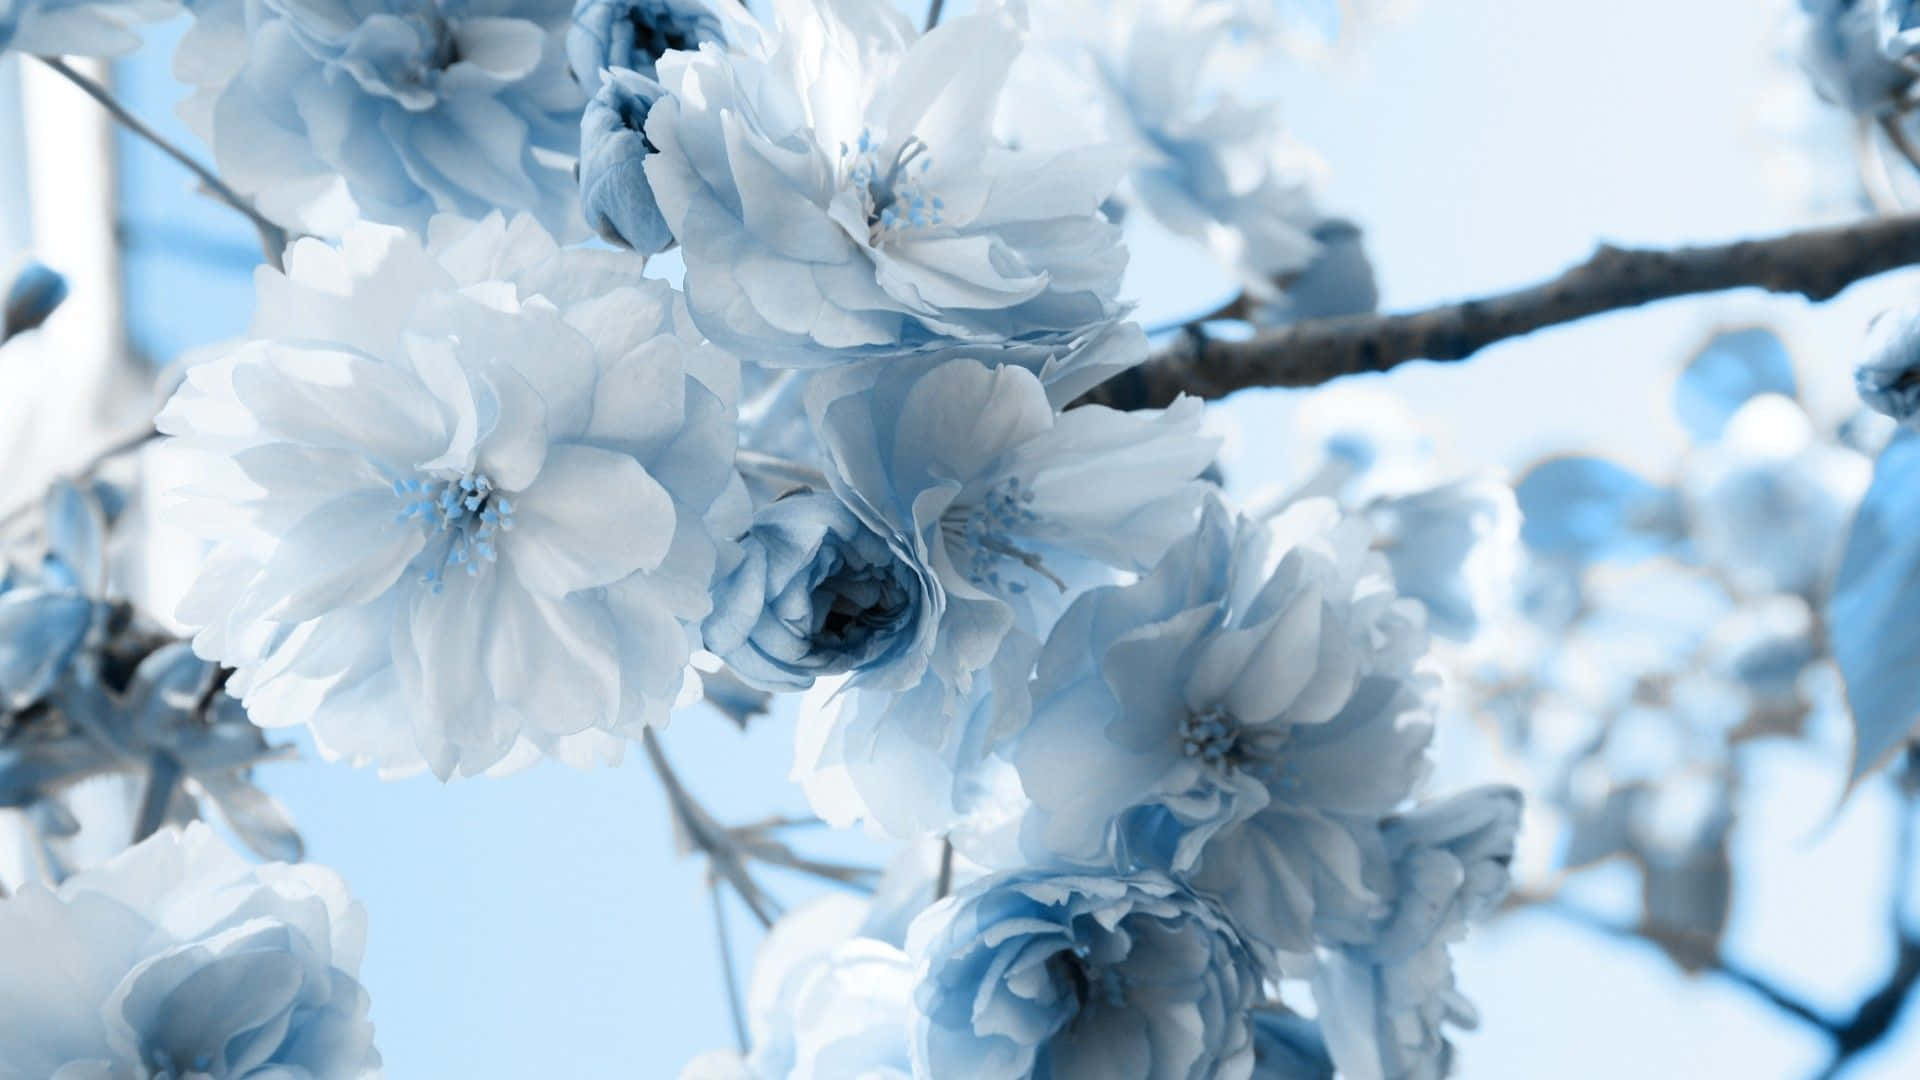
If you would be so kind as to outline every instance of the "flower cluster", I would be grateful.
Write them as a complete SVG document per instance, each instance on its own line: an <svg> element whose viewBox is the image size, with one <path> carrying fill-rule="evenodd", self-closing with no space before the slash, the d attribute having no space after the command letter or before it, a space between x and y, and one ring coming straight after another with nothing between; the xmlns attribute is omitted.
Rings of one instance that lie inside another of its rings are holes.
<svg viewBox="0 0 1920 1080"><path fill-rule="evenodd" d="M0 1073L358 1077L378 1067L356 981L358 914L324 871L234 865L201 828L161 832L204 794L261 854L300 857L283 813L245 782L269 727L306 726L321 754L389 774L493 775L543 759L613 762L637 739L666 783L681 835L770 924L756 860L864 886L873 872L797 857L765 825L721 826L674 777L653 731L701 697L746 728L778 692L811 691L796 729L795 777L822 818L899 841L904 854L866 901L816 903L773 925L757 967L744 1053L703 1055L688 1077L1327 1077L1429 1078L1449 1065L1448 1028L1471 1025L1447 950L1503 894L1520 806L1502 787L1422 803L1432 729L1426 627L1470 638L1488 610L1485 559L1514 529L1507 490L1475 479L1337 502L1342 475L1368 448L1345 440L1335 469L1258 515L1228 508L1199 400L1130 411L1078 400L1149 353L1120 293L1129 207L1204 245L1244 283L1256 321L1365 310L1375 297L1357 230L1314 209L1310 160L1283 135L1274 107L1222 97L1208 72L1255 47L1248 14L1217 0L1123 0L1033 27L1023 4L986 3L922 32L884 0L775 0L764 24L728 0L192 1L176 69L199 90L185 108L241 202L299 236L254 276L258 303L244 336L199 351L175 373L151 457L184 478L160 510L197 543L191 584L163 627L102 599L106 494L68 484L42 512L47 550L31 581L0 583L0 804L53 811L74 777L137 767L148 778L130 852L101 869L0 904L0 931L34 972L104 949L73 997L0 1019ZM8 299L8 327L51 309L44 279ZM648 275L648 258L676 248L685 289Z"/></svg>

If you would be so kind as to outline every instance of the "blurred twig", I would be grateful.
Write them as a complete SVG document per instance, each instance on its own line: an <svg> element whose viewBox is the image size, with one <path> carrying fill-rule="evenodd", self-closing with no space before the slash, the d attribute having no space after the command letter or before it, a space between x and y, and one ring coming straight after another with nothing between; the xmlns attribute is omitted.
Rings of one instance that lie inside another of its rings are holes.
<svg viewBox="0 0 1920 1080"><path fill-rule="evenodd" d="M58 58L42 56L40 60L98 103L133 134L143 139L195 175L209 195L247 217L259 234L264 259L276 269L282 269L282 257L288 242L286 231L260 213L250 201L223 182L214 171L198 161L154 130L124 107L107 89Z"/></svg>
<svg viewBox="0 0 1920 1080"><path fill-rule="evenodd" d="M1498 342L1598 314L1670 298L1749 287L1826 301L1859 280L1920 262L1920 215L1903 215L1720 245L1659 249L1632 249L1603 244L1584 262L1543 283L1514 291L1404 314L1343 316L1308 320L1241 340L1220 340L1193 326L1141 365L1090 391L1084 400L1120 408L1161 408L1183 393L1211 399L1256 387L1312 387L1346 375L1387 371L1410 360L1458 361Z"/></svg>

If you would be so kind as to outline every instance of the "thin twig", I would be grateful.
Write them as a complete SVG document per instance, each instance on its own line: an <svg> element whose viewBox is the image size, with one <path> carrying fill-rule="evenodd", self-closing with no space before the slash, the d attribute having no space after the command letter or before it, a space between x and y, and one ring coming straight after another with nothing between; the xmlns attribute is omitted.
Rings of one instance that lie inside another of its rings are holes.
<svg viewBox="0 0 1920 1080"><path fill-rule="evenodd" d="M283 269L282 257L288 242L286 231L260 213L250 201L236 192L219 178L215 172L172 143L130 112L105 88L57 57L40 56L39 60L92 98L133 134L145 140L194 174L210 195L247 217L259 234L264 257L275 269Z"/></svg>
<svg viewBox="0 0 1920 1080"><path fill-rule="evenodd" d="M1782 1011L1831 1036L1837 1027L1836 1023L1811 1006L1762 977L1715 955L1704 970L1728 979L1757 994ZM1558 899L1547 899L1532 905L1534 910L1544 910L1590 930L1613 937L1655 945L1662 944L1650 938L1638 928L1615 924L1577 906Z"/></svg>
<svg viewBox="0 0 1920 1080"><path fill-rule="evenodd" d="M951 839L943 837L938 872L935 885L934 900L944 899L952 890L954 850Z"/></svg>
<svg viewBox="0 0 1920 1080"><path fill-rule="evenodd" d="M1196 329L1179 336L1145 363L1095 388L1083 400L1123 408L1161 408L1183 393L1211 399L1255 387L1311 387L1346 375L1388 371L1409 360L1458 361L1500 341L1603 313L1676 297L1750 287L1826 301L1861 279L1920 262L1920 215L1903 215L1720 245L1666 249L1627 249L1604 244L1586 261L1544 283L1510 292L1405 314L1346 316L1308 320L1238 341L1217 340Z"/></svg>
<svg viewBox="0 0 1920 1080"><path fill-rule="evenodd" d="M729 1010L738 1048L743 1055L749 1051L749 1043L740 990L738 985L730 934L727 925L718 879L709 877L708 887Z"/></svg>
<svg viewBox="0 0 1920 1080"><path fill-rule="evenodd" d="M765 928L771 928L778 914L774 903L752 878L726 833L688 792L666 758L656 735L650 728L643 733L642 743L650 762L662 784L680 827L687 839L707 855L711 871L727 882Z"/></svg>
<svg viewBox="0 0 1920 1080"><path fill-rule="evenodd" d="M943 11L944 0L931 0L925 23L924 32L929 32L938 25Z"/></svg>
<svg viewBox="0 0 1920 1080"><path fill-rule="evenodd" d="M180 763L170 754L161 750L152 755L138 813L134 826L131 843L136 846L156 833L164 822L181 777Z"/></svg>
<svg viewBox="0 0 1920 1080"><path fill-rule="evenodd" d="M120 438L92 455L77 469L66 475L78 479L90 477L113 458L132 451L159 437L158 431L149 426L133 434ZM9 527L32 508L42 505L45 498L44 494L28 500L0 513L0 531Z"/></svg>

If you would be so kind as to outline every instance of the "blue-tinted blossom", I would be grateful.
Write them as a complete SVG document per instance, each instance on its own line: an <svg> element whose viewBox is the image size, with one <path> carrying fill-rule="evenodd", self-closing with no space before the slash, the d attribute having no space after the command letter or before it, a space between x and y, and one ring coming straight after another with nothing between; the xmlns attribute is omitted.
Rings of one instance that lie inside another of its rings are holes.
<svg viewBox="0 0 1920 1080"><path fill-rule="evenodd" d="M176 73L199 90L182 108L185 117L212 149L221 177L277 222L304 231L336 236L355 215L422 233L436 211L478 218L493 210L531 212L556 235L580 231L570 160L578 149L580 113L585 97L567 75L562 43L569 15L569 0L491 0L477 4L416 0L354 0L336 5L313 0L192 0L194 24L175 57Z"/></svg>
<svg viewBox="0 0 1920 1080"><path fill-rule="evenodd" d="M1829 102L1857 113L1876 114L1893 111L1914 78L1914 72L1891 59L1882 46L1882 26L1878 0L1801 0L1802 16L1800 62L1817 92Z"/></svg>
<svg viewBox="0 0 1920 1080"><path fill-rule="evenodd" d="M1492 914L1506 894L1521 806L1520 794L1509 788L1491 787L1466 792L1382 822L1379 838L1392 909L1356 940L1328 952L1315 979L1321 1026L1342 1076L1358 1080L1437 1080L1449 1072L1453 1053L1443 1030L1448 1025L1470 1028L1478 1022L1476 1012L1455 987L1447 945L1462 938L1469 924Z"/></svg>
<svg viewBox="0 0 1920 1080"><path fill-rule="evenodd" d="M1838 561L1856 503L1868 485L1871 464L1859 453L1817 439L1810 419L1792 400L1770 393L1750 400L1730 419L1721 438L1690 460L1685 483L1694 542L1705 560L1719 569L1736 589L1748 592L1790 592L1808 595L1823 585Z"/></svg>
<svg viewBox="0 0 1920 1080"><path fill-rule="evenodd" d="M37 262L29 261L13 272L11 282L5 282L4 297L0 297L0 344L17 334L39 327L65 299L69 291L64 276Z"/></svg>
<svg viewBox="0 0 1920 1080"><path fill-rule="evenodd" d="M763 941L756 955L748 997L749 1052L712 1052L695 1059L680 1075L685 1080L905 1080L912 1076L908 1053L908 1033L913 987L913 966L898 947L865 934L868 904L840 894L823 897L779 920Z"/></svg>
<svg viewBox="0 0 1920 1080"><path fill-rule="evenodd" d="M1028 851L1084 864L1146 865L1188 875L1223 899L1254 943L1288 952L1307 948L1318 909L1333 904L1365 915L1378 903L1360 876L1364 830L1407 797L1422 772L1430 727L1424 716L1423 684L1411 669L1425 644L1416 607L1396 598L1382 557L1368 552L1366 528L1321 499L1296 506L1270 524L1233 520L1221 507L1210 506L1202 526L1136 584L1090 589L1060 618L1038 662L1032 720L1010 755L1032 804L1024 832Z"/></svg>
<svg viewBox="0 0 1920 1080"><path fill-rule="evenodd" d="M655 254L673 246L674 240L655 200L643 166L646 158L655 149L643 133L649 111L665 91L652 79L627 70L615 69L605 72L605 78L582 114L579 175L581 206L588 225L605 240L645 255Z"/></svg>
<svg viewBox="0 0 1920 1080"><path fill-rule="evenodd" d="M179 6L174 0L0 0L0 54L16 52L26 55L116 57L135 50L141 41L133 26L177 13Z"/></svg>
<svg viewBox="0 0 1920 1080"><path fill-rule="evenodd" d="M1210 462L1215 444L1199 433L1200 403L1189 398L1162 412L1125 413L1095 406L1056 412L1039 378L1021 366L990 368L966 359L888 364L879 379L851 369L823 378L811 403L833 490L866 526L931 580L926 604L937 620L935 633L893 664L903 676L914 663L917 677L897 692L863 689L840 695L812 742L823 756L799 767L847 769L877 825L903 835L949 823L968 764L1024 714L1025 682L1042 628L1065 603L1071 587L1149 566L1191 527L1205 488L1195 478ZM916 759L931 773L905 764Z"/></svg>
<svg viewBox="0 0 1920 1080"><path fill-rule="evenodd" d="M670 93L650 114L646 134L659 151L645 162L655 196L685 256L688 301L698 324L715 342L770 365L817 367L952 339L976 342L1057 341L1113 320L1120 310L1115 298L1124 261L1118 230L1098 210L1119 179L1123 156L1105 145L1010 145L993 130L1009 69L1022 47L1022 33L1005 10L949 18L923 38L887 0L777 0L774 31L765 45L737 42L664 57L658 75Z"/></svg>
<svg viewBox="0 0 1920 1080"><path fill-rule="evenodd" d="M1275 103L1241 101L1207 76L1229 62L1225 54L1237 46L1236 5L1192 0L1112 0L1066 7L1053 31L1084 54L1064 76L1071 85L1090 86L1096 111L1131 157L1124 194L1169 230L1203 244L1264 297L1278 294L1276 278L1306 268L1318 250L1311 232L1321 216L1308 190L1317 163L1284 129Z"/></svg>
<svg viewBox="0 0 1920 1080"><path fill-rule="evenodd" d="M572 76L589 95L597 91L607 69L625 69L651 79L662 56L672 50L696 50L706 42L724 46L728 40L753 38L758 28L735 0L576 0L565 40L567 63Z"/></svg>
<svg viewBox="0 0 1920 1080"><path fill-rule="evenodd" d="M1254 1050L1248 1010L1260 988L1256 967L1228 921L1197 896L1162 875L1051 876L1031 873L983 879L923 914L910 930L908 950L918 968L912 1043L915 1076L1013 1080L1030 1076L1061 1080L1105 1080L1118 1077L1243 1080L1253 1075Z"/></svg>
<svg viewBox="0 0 1920 1080"><path fill-rule="evenodd" d="M1398 593L1420 601L1426 610L1428 628L1440 636L1461 640L1472 638L1511 580L1517 559L1520 517L1512 489L1497 480L1478 478L1451 482L1423 490L1378 498L1366 504L1362 512L1374 532L1373 546L1387 557Z"/></svg>
<svg viewBox="0 0 1920 1080"><path fill-rule="evenodd" d="M705 645L748 681L778 689L805 689L818 676L857 672L869 683L896 662L929 649L937 618L929 570L866 526L831 493L806 491L783 497L757 511L752 528L741 541L742 563L716 582L714 610L705 623Z"/></svg>
<svg viewBox="0 0 1920 1080"><path fill-rule="evenodd" d="M12 1080L76 1077L300 1077L315 1080L358 1080L379 1075L366 994L357 979L365 931L365 916L336 874L315 866L249 865L228 850L205 825L165 830L96 869L82 873L53 890L31 883L0 905L0 950L9 960L0 971L0 1076Z"/></svg>
<svg viewBox="0 0 1920 1080"><path fill-rule="evenodd" d="M1869 326L1860 363L1855 370L1855 383L1861 399L1872 409L1910 426L1920 422L1920 358L1920 306L1893 309L1879 315Z"/></svg>
<svg viewBox="0 0 1920 1080"><path fill-rule="evenodd" d="M744 528L745 501L731 468L737 364L694 336L676 296L623 255L559 249L529 218L473 224L439 219L426 249L391 228L361 226L337 249L309 240L291 250L286 276L263 271L253 338L192 369L158 420L203 472L176 519L218 541L178 616L198 630L195 649L236 668L230 687L266 725L309 723L323 752L399 772L427 766L443 777L523 762L544 751L573 761L619 755L623 738L662 721L679 694L721 543Z"/></svg>

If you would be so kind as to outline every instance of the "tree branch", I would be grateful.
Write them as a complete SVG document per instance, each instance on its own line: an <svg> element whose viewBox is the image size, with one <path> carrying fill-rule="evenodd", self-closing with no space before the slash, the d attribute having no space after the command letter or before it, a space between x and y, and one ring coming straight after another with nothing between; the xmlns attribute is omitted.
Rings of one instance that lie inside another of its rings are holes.
<svg viewBox="0 0 1920 1080"><path fill-rule="evenodd" d="M1920 262L1920 215L1903 215L1720 245L1666 249L1629 249L1603 244L1589 259L1544 283L1506 293L1404 314L1347 316L1310 320L1238 341L1216 340L1195 325L1143 364L1090 391L1083 401L1130 409L1164 407L1182 392L1213 400L1250 387L1312 387L1346 375L1387 371L1409 360L1454 361L1465 359L1494 343L1586 317L1664 299L1749 287L1825 301L1859 280Z"/></svg>

